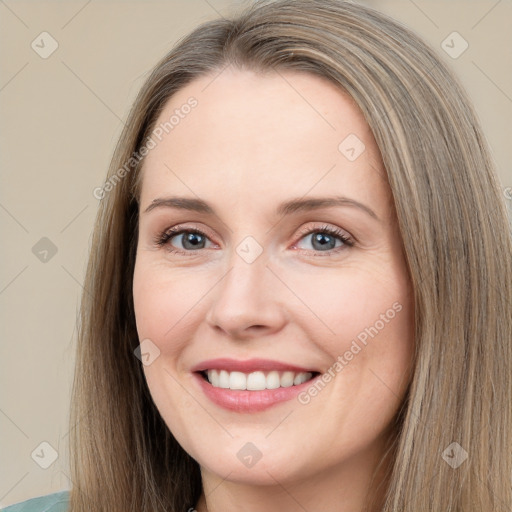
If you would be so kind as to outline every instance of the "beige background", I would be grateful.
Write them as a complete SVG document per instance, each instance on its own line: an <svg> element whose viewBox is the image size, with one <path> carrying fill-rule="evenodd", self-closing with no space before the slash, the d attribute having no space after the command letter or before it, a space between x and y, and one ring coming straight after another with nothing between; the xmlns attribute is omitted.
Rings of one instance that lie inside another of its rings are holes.
<svg viewBox="0 0 512 512"><path fill-rule="evenodd" d="M0 273L1 340L0 451L0 506L70 487L67 464L67 423L75 344L75 324L91 231L98 203L91 192L102 183L116 141L129 108L149 69L168 51L174 42L197 24L240 7L244 3L224 0L35 2L0 0L0 71L1 167L0 220L2 233L3 261ZM511 0L454 1L402 0L364 1L388 13L423 35L457 72L473 98L496 159L504 193L512 198L512 157L510 120L512 112L512 38L509 24L512 17ZM470 44L467 50L454 60L440 47L443 40L455 30ZM58 42L58 49L44 60L30 45L45 30ZM57 249L55 256L49 253L44 263L31 250L45 236ZM36 463L49 463L50 449L40 443L48 442L59 456L46 470Z"/></svg>

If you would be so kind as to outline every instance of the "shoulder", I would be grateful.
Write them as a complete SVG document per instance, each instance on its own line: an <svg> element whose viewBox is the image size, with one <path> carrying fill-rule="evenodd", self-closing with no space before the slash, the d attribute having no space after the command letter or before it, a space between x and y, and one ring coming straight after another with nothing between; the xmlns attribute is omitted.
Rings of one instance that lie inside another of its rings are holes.
<svg viewBox="0 0 512 512"><path fill-rule="evenodd" d="M68 508L69 498L69 491L65 490L59 492L37 497L2 508L0 512L66 512Z"/></svg>

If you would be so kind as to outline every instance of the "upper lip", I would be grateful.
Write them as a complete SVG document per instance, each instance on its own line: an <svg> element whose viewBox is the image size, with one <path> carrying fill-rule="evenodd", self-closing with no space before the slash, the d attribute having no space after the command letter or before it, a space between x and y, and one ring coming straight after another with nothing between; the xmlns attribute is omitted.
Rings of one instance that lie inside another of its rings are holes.
<svg viewBox="0 0 512 512"><path fill-rule="evenodd" d="M217 358L215 359L205 360L192 367L192 371L199 372L211 369L233 371L237 371L245 373L250 373L256 371L270 371L274 370L279 371L308 372L316 372L316 370L311 369L292 364L266 359L259 359L237 360L229 358Z"/></svg>

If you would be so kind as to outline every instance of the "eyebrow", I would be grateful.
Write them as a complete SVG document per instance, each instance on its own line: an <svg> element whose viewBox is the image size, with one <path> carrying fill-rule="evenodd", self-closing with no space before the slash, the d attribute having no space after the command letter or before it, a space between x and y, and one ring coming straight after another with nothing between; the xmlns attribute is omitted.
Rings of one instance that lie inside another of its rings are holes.
<svg viewBox="0 0 512 512"><path fill-rule="evenodd" d="M364 212L374 219L380 221L380 219L372 209L356 200L341 196L335 196L333 197L323 197L303 199L303 198L294 199L281 203L276 210L276 214L280 216L286 216L295 213L336 206L345 206L357 208ZM197 198L175 197L155 198L149 206L145 209L143 213L147 213L158 208L173 208L214 215L217 215L214 209L206 202Z"/></svg>

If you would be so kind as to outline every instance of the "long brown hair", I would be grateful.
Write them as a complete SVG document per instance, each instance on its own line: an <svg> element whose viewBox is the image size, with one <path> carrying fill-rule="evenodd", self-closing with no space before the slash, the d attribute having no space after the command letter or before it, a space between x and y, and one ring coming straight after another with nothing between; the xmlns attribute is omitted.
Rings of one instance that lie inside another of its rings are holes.
<svg viewBox="0 0 512 512"><path fill-rule="evenodd" d="M437 55L418 36L390 18L368 7L336 0L279 0L258 2L231 19L220 19L202 24L180 42L157 64L137 96L113 156L96 219L82 298L70 424L72 482L71 507L72 512L184 511L195 506L201 490L200 466L178 444L153 404L139 359L133 353L139 344L134 315L132 285L138 230L138 204L142 159L138 151L151 134L161 109L173 94L201 75L220 73L227 64L242 69L308 72L329 79L353 98L368 122L380 150L387 173L414 293L416 350L413 376L396 425L396 444L383 512L416 511L482 512L512 509L512 239L504 201L489 150L471 103L457 79ZM467 452L467 459L456 468L449 460Z"/></svg>

